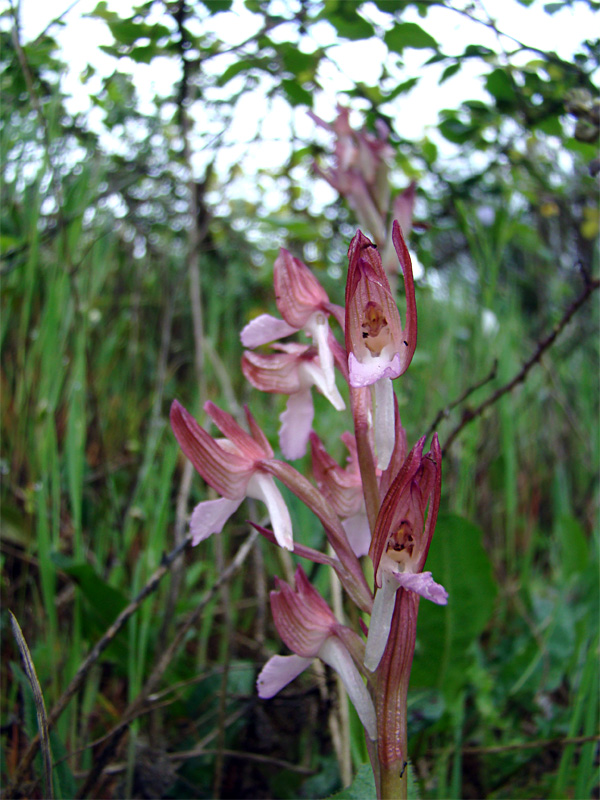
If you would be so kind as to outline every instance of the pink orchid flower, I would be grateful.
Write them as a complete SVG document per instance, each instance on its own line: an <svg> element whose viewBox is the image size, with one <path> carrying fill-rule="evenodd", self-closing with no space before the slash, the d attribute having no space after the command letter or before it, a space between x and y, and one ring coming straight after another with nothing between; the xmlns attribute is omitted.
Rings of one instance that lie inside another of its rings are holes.
<svg viewBox="0 0 600 800"><path fill-rule="evenodd" d="M263 501L267 507L277 543L284 548L293 550L292 525L289 512L280 491L266 468L273 463L273 452L266 438L247 408L246 413L251 434L243 430L231 415L221 410L210 401L205 404L204 409L227 439L213 439L178 402L174 401L170 411L171 426L182 450L205 481L222 496L218 499L201 502L193 511L190 523L190 529L193 535L193 546L214 533L219 533L227 520L237 509L247 496Z"/></svg>
<svg viewBox="0 0 600 800"><path fill-rule="evenodd" d="M346 288L346 319L345 332L350 386L357 388L374 385L375 429L375 441L380 469L386 468L392 453L394 441L394 404L391 380L403 374L410 364L416 347L417 335L417 311L411 261L398 222L394 220L392 235L393 244L403 270L406 295L406 319L403 327L377 247L359 231L352 240L349 250L349 267Z"/></svg>
<svg viewBox="0 0 600 800"><path fill-rule="evenodd" d="M328 320L329 314L333 313L343 326L343 309L330 303L326 292L305 264L293 256L282 247L274 265L274 281L277 307L283 319L266 314L261 315L246 325L240 335L242 344L248 348L254 348L293 334L301 330L312 339L313 345L317 348L327 390L332 395L335 390L334 353L332 347Z"/></svg>
<svg viewBox="0 0 600 800"><path fill-rule="evenodd" d="M308 667L315 657L319 658L338 672L364 726L371 740L377 739L377 726L373 703L354 660L359 662L363 649L363 644L359 636L353 631L340 624L327 604L309 582L302 568L298 566L295 576L295 590L283 581L276 579L278 590L270 593L271 606L275 625L281 638L295 655L289 656L273 656L262 669L257 681L258 694L262 698L271 698Z"/></svg>
<svg viewBox="0 0 600 800"><path fill-rule="evenodd" d="M301 458L305 453L314 415L311 387L315 386L332 404L336 410L344 410L345 404L335 384L331 385L329 378L322 366L316 348L306 345L291 343L272 346L281 352L268 354L262 354L251 351L245 351L242 358L242 370L247 380L260 391L285 394L289 395L285 411L280 415L281 424L279 435L281 450L285 457L290 460Z"/></svg>
<svg viewBox="0 0 600 800"><path fill-rule="evenodd" d="M355 437L349 432L342 433L341 438L349 453L346 468L341 467L327 452L320 438L314 432L310 434L313 472L317 485L334 510L342 519L342 524L355 555L360 558L368 553L371 540L371 535L366 511Z"/></svg>
<svg viewBox="0 0 600 800"><path fill-rule="evenodd" d="M423 455L425 436L420 439L409 454L385 496L377 520L369 554L373 562L376 586L380 587L375 596L365 655L365 666L372 671L376 669L384 652L390 631L396 592L400 587L441 605L447 604L448 595L445 589L433 580L431 572L422 572L436 524L441 492L441 448L436 434L434 434L430 453Z"/></svg>
<svg viewBox="0 0 600 800"><path fill-rule="evenodd" d="M389 130L383 121L379 120L377 124L377 136L365 130L356 131L349 125L349 109L338 105L338 116L331 124L324 121L310 111L309 115L318 124L336 135L334 159L334 167L325 170L316 165L315 172L322 177L345 198L357 214L360 224L369 230L378 243L383 243L386 237L385 220L387 216L389 204L388 160L395 153L388 142Z"/></svg>

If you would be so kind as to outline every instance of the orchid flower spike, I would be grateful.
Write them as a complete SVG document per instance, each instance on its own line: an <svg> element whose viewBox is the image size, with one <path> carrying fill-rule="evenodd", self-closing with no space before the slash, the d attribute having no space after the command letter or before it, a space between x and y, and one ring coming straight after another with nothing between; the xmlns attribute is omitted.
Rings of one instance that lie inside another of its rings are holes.
<svg viewBox="0 0 600 800"><path fill-rule="evenodd" d="M305 264L293 256L282 247L274 265L274 282L277 306L283 320L267 314L261 315L246 325L241 333L241 343L249 349L289 336L301 330L312 339L313 344L317 349L327 393L333 394L336 390L335 385L334 356L330 336L328 317L332 312L343 326L343 309L329 302L327 294L318 281Z"/></svg>
<svg viewBox="0 0 600 800"><path fill-rule="evenodd" d="M430 452L423 456L425 437L421 438L410 453L384 498L377 520L369 554L373 562L376 586L380 587L375 596L365 655L365 666L372 671L376 669L385 649L391 625L396 593L399 588L413 592L440 605L447 605L448 595L445 589L433 580L431 572L422 572L424 567L436 523L441 493L441 449L435 433Z"/></svg>
<svg viewBox="0 0 600 800"><path fill-rule="evenodd" d="M286 504L271 474L260 467L271 463L274 454L265 436L247 408L246 414L251 433L244 431L230 414L226 413L210 402L205 403L204 409L227 438L214 440L182 405L175 400L171 407L170 418L173 431L184 453L204 480L222 496L218 499L205 501L196 506L191 516L190 529L193 535L192 545L196 545L213 533L219 533L227 520L241 504L246 496L263 501L267 507L276 540L282 548L293 550L292 522Z"/></svg>
<svg viewBox="0 0 600 800"><path fill-rule="evenodd" d="M302 568L298 566L295 576L295 589L283 581L276 579L278 590L270 593L271 606L275 625L282 640L296 654L291 656L273 656L262 669L257 681L258 694L262 698L271 698L308 667L316 656L338 672L364 726L371 740L377 739L377 726L373 703L353 658L360 659L363 648L363 644L358 634L339 623L328 605L309 582Z"/></svg>
<svg viewBox="0 0 600 800"><path fill-rule="evenodd" d="M395 153L388 141L389 130L382 120L376 122L377 136L364 129L354 131L349 122L349 109L338 105L338 115L333 123L327 123L310 111L309 116L318 124L336 135L334 163L330 168L324 169L315 164L315 172L322 177L345 198L356 213L361 225L370 231L377 243L383 245L386 235L386 222L389 204L389 168L387 162Z"/></svg>
<svg viewBox="0 0 600 800"><path fill-rule="evenodd" d="M341 467L327 452L321 440L313 431L310 435L313 473L319 489L335 511L342 519L342 524L354 553L358 557L366 555L370 547L371 535L366 511L355 437L349 432L342 433L341 438L349 452L346 468Z"/></svg>
<svg viewBox="0 0 600 800"><path fill-rule="evenodd" d="M377 247L359 230L350 244L348 277L346 287L346 318L345 333L348 356L349 382L352 387L374 386L375 438L379 467L384 470L389 463L394 443L394 406L391 380L403 374L410 364L416 347L417 333L416 303L411 261L398 223L394 220L392 236L394 247L403 270L406 295L406 319L403 327Z"/></svg>
<svg viewBox="0 0 600 800"><path fill-rule="evenodd" d="M321 364L319 355L315 347L294 343L273 345L280 353L262 354L251 351L245 351L242 358L242 370L246 378L253 386L261 391L289 395L285 411L280 415L281 425L279 433L280 445L284 456L290 460L301 458L305 453L314 415L311 387L315 386L332 404L336 410L344 410L345 404L335 384L331 384Z"/></svg>

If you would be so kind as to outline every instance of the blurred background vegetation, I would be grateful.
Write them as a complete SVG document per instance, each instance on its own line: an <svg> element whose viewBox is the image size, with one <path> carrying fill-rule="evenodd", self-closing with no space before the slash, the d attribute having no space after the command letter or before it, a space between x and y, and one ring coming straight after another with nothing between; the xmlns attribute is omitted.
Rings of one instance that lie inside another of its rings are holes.
<svg viewBox="0 0 600 800"><path fill-rule="evenodd" d="M287 107L292 121L312 107L330 55L310 38L315 25L329 23L339 42L383 41L388 52L379 80L348 87L339 98L368 130L385 119L395 153L390 174L399 191L415 179L418 196L411 246L423 268L417 289L419 341L415 360L396 388L410 443L436 423L445 454L442 511L428 563L451 597L448 609L422 604L409 708L410 753L420 796L435 798L598 797L598 300L598 95L599 41L584 40L569 61L523 42L499 37L495 50L477 42L478 26L499 33L478 4L400 0L243 3L261 24L238 45L211 33L210 21L231 9L233 0L143 2L127 16L99 3L93 15L111 34L115 69L89 96L104 133L70 110L62 85L67 70L52 26L30 42L20 36L17 4L4 7L1 20L2 282L2 783L15 796L44 797L39 753L29 769L18 768L37 727L35 706L7 615L12 609L28 643L50 717L56 797L324 797L343 784L345 747L356 770L366 758L360 727L350 710L349 735L336 733L336 685L328 671L313 671L271 701L258 701L253 682L269 654L284 652L271 623L267 593L286 566L271 544L258 540L245 550L253 508L242 508L222 535L174 559L164 559L186 536L186 514L208 491L186 466L168 424L168 405L177 397L202 420L202 403L209 398L236 414L247 401L274 445L283 397L260 395L241 379L239 329L258 313L275 311L271 267L281 244L310 264L334 302L343 303L345 253L357 223L342 197L320 203L314 158L326 163L333 141L322 131L303 137L288 123L274 133L290 145L281 166L248 176L240 165L219 169L219 155L239 104L261 89L268 103ZM405 94L418 89L418 78L397 81L407 54L417 49L442 83L477 62L487 97L440 110L437 125L419 140L404 140L398 120ZM127 63L159 64L163 58L180 66L172 94L141 105ZM445 52L427 27L434 5L461 15L473 26L473 43L460 52ZM315 427L339 460L344 457L338 434L352 425L318 397ZM106 649L81 666L91 648L158 570L158 578ZM320 548L325 537L310 514L290 497L296 538ZM316 564L310 576L327 596L329 576ZM216 583L237 554L245 567ZM576 3L547 3L548 15ZM260 129L247 151L266 137Z"/></svg>

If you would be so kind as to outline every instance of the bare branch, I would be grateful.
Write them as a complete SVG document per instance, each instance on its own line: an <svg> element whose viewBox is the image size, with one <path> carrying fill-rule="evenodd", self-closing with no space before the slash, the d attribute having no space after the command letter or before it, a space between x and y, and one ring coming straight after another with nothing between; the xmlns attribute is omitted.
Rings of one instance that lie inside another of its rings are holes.
<svg viewBox="0 0 600 800"><path fill-rule="evenodd" d="M523 365L517 374L507 383L500 387L475 409L465 409L461 421L451 432L444 444L442 453L446 454L451 445L466 425L483 414L485 410L494 404L504 395L510 392L519 384L524 382L532 367L539 363L543 355L552 345L558 336L579 309L600 285L600 279L592 279L585 274L585 290L571 303L560 320L546 337L539 341L533 354Z"/></svg>

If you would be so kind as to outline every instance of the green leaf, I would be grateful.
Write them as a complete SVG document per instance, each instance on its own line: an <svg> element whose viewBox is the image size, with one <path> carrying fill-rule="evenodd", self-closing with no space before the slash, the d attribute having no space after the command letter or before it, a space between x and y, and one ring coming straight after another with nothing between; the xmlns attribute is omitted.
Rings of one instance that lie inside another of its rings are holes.
<svg viewBox="0 0 600 800"><path fill-rule="evenodd" d="M75 582L85 601L86 612L83 618L83 628L86 638L93 639L104 633L127 604L127 598L119 591L107 583L98 575L90 564L84 563L73 563L72 559L59 553L53 553L52 560L58 568L74 578ZM127 649L124 629L117 636L105 653L111 655L121 661L126 657Z"/></svg>
<svg viewBox="0 0 600 800"><path fill-rule="evenodd" d="M455 118L451 117L444 120L439 124L440 133L449 141L456 144L463 144L472 139L478 128L471 124L466 124Z"/></svg>
<svg viewBox="0 0 600 800"><path fill-rule="evenodd" d="M68 752L56 731L52 730L50 734L51 749L56 763L53 772L55 791L57 798L72 798L76 797L77 791L77 785L74 777L69 765Z"/></svg>
<svg viewBox="0 0 600 800"><path fill-rule="evenodd" d="M327 21L335 28L339 36L353 41L358 40L367 39L375 36L375 31L372 25L366 20L354 12L351 14L334 14L326 17Z"/></svg>
<svg viewBox="0 0 600 800"><path fill-rule="evenodd" d="M248 71L254 67L260 67L260 63L252 59L243 59L232 64L217 78L217 86L223 86L243 71Z"/></svg>
<svg viewBox="0 0 600 800"><path fill-rule="evenodd" d="M434 38L415 23L398 23L389 31L385 35L384 39L389 49L394 52L401 54L405 48L414 48L418 49L429 48L437 49L438 45Z"/></svg>
<svg viewBox="0 0 600 800"><path fill-rule="evenodd" d="M423 140L421 147L423 155L428 165L432 165L436 160L438 155L438 151L437 147L434 143L429 140Z"/></svg>
<svg viewBox="0 0 600 800"><path fill-rule="evenodd" d="M376 792L374 778L371 766L368 762L360 766L351 785L343 789L339 792L331 796L330 800L376 800ZM419 800L418 786L415 781L413 772L410 763L405 767L408 772L408 800Z"/></svg>
<svg viewBox="0 0 600 800"><path fill-rule="evenodd" d="M580 523L574 517L565 515L558 518L555 528L555 534L559 544L558 559L563 576L567 579L574 574L581 572L588 565L589 549L585 534Z"/></svg>
<svg viewBox="0 0 600 800"><path fill-rule="evenodd" d="M484 46L471 44L466 47L464 51L463 55L467 57L485 57L491 55L495 55L492 50Z"/></svg>
<svg viewBox="0 0 600 800"><path fill-rule="evenodd" d="M142 63L149 64L152 60L155 57L160 54L160 49L154 44L150 44L133 48L128 54L131 59L137 63Z"/></svg>
<svg viewBox="0 0 600 800"><path fill-rule="evenodd" d="M233 0L202 0L203 4L211 14L214 14L230 10Z"/></svg>
<svg viewBox="0 0 600 800"><path fill-rule="evenodd" d="M312 107L312 94L297 83L295 80L283 79L281 85L289 101L292 106L305 105Z"/></svg>
<svg viewBox="0 0 600 800"><path fill-rule="evenodd" d="M401 94L407 93L418 84L420 78L411 78L401 83L393 89L387 97L387 100L391 100L394 99Z"/></svg>
<svg viewBox="0 0 600 800"><path fill-rule="evenodd" d="M550 15L552 15L563 9L563 8L569 4L565 2L551 2L553 3L548 3L544 5L544 10Z"/></svg>
<svg viewBox="0 0 600 800"><path fill-rule="evenodd" d="M547 117L546 117L535 124L535 128L540 130L544 133L548 135L562 137L564 132L560 116L558 115L552 115Z"/></svg>
<svg viewBox="0 0 600 800"><path fill-rule="evenodd" d="M515 90L513 80L505 70L501 69L494 69L487 77L485 82L486 88L491 95L498 101L510 102L514 102L517 96Z"/></svg>
<svg viewBox="0 0 600 800"><path fill-rule="evenodd" d="M374 0L374 3L377 8L384 13L393 14L397 11L400 11L406 8L410 4L410 0Z"/></svg>
<svg viewBox="0 0 600 800"><path fill-rule="evenodd" d="M311 54L300 51L296 46L289 43L285 43L278 47L285 68L296 75L307 72L313 73L319 58L318 54L313 53Z"/></svg>
<svg viewBox="0 0 600 800"><path fill-rule="evenodd" d="M439 517L426 564L426 569L431 571L434 579L445 587L449 594L448 606L440 606L424 601L420 603L417 630L417 645L411 678L411 687L437 687L443 690L447 697L458 691L466 682L466 672L472 660L472 646L488 624L494 608L497 586L492 573L491 563L482 543L483 535L481 529L459 516L443 515Z"/></svg>
<svg viewBox="0 0 600 800"><path fill-rule="evenodd" d="M375 784L371 764L367 763L360 766L351 785L345 788L331 797L331 800L375 800L376 794Z"/></svg>
<svg viewBox="0 0 600 800"><path fill-rule="evenodd" d="M438 82L440 85L450 78L460 70L462 66L460 62L456 62L456 63L449 65L443 72Z"/></svg>

